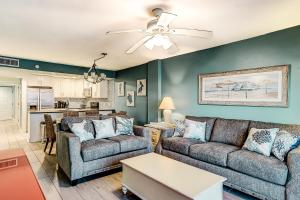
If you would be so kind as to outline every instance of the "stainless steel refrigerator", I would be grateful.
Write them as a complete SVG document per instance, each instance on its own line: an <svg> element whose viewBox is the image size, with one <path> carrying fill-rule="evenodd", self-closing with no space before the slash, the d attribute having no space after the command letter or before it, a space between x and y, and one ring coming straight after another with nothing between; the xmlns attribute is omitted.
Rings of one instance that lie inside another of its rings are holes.
<svg viewBox="0 0 300 200"><path fill-rule="evenodd" d="M30 85L27 89L27 101L28 109L33 110L51 109L54 108L54 95L53 88L51 87L32 86L31 86Z"/></svg>

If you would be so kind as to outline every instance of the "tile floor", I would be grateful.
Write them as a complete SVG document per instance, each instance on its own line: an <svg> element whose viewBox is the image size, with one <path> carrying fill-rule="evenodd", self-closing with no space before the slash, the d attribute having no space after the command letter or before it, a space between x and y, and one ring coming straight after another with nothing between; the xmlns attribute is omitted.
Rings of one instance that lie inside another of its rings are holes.
<svg viewBox="0 0 300 200"><path fill-rule="evenodd" d="M14 121L0 121L0 149L17 148L22 148L26 153L27 157L36 176L47 200L62 200L60 199L69 200L92 200L96 199L99 200L138 200L139 198L130 193L124 196L121 191L121 178L122 174L120 170L94 176L82 179L78 185L74 187L71 187L65 175L59 170L57 170L57 165L55 155L55 147L52 151L52 155L48 155L43 152L44 144L38 143L27 143L27 135L22 132ZM255 199L239 192L225 187L224 198L226 200L244 200Z"/></svg>

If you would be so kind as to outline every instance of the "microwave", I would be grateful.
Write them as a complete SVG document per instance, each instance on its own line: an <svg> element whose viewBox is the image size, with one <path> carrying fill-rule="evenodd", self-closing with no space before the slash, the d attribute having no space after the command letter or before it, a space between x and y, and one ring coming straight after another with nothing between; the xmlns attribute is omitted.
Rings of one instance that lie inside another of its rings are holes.
<svg viewBox="0 0 300 200"><path fill-rule="evenodd" d="M99 102L90 102L90 108L95 109L99 109Z"/></svg>

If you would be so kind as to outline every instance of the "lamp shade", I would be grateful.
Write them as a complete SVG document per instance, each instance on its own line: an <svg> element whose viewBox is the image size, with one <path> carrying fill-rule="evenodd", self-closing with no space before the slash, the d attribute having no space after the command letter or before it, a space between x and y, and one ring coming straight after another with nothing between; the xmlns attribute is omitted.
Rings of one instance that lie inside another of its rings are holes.
<svg viewBox="0 0 300 200"><path fill-rule="evenodd" d="M175 108L174 102L173 101L171 97L164 97L159 107L159 109L161 109L174 110Z"/></svg>

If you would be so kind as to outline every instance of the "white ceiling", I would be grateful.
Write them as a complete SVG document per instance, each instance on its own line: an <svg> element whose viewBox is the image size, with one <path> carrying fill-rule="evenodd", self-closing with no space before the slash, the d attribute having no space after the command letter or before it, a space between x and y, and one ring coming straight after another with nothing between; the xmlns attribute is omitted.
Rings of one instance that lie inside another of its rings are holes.
<svg viewBox="0 0 300 200"><path fill-rule="evenodd" d="M165 58L245 39L294 26L300 25L300 0L171 0L69 0L0 0L0 55L12 56L82 66L90 66L94 58L99 56L101 52L108 52L108 57L98 63L103 69L118 70L145 63L152 60ZM177 44L180 50L174 54L167 53L158 48L151 51L143 47L131 55L124 54L126 50L137 41L143 37L143 33L136 33L108 36L104 34L109 30L116 30L132 28L145 28L147 22L153 18L150 11L156 7L160 7L179 15L171 25L178 28L185 27L212 30L214 34L213 38L209 40L179 36L171 36L172 40Z"/></svg>

